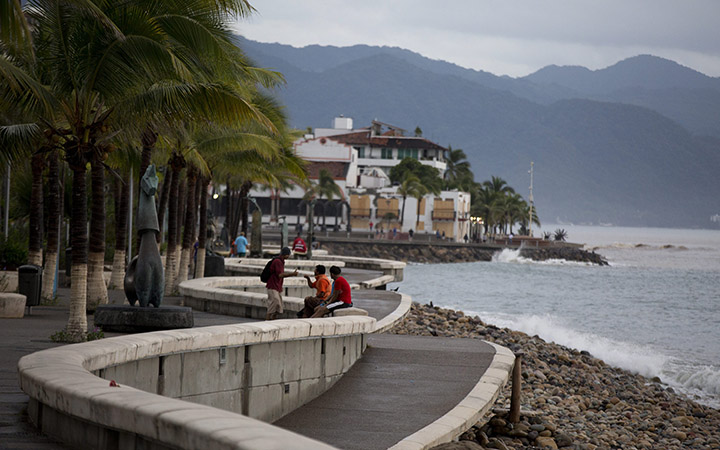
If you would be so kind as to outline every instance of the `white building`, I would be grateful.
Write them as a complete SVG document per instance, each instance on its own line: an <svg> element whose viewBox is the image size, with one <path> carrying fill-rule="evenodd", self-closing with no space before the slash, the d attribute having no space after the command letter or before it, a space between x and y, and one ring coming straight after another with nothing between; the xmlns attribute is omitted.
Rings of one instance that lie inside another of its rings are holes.
<svg viewBox="0 0 720 450"><path fill-rule="evenodd" d="M322 169L328 170L342 190L343 198L315 205L315 215L326 215L326 225L340 229L369 230L370 224L388 230L395 228L402 234L412 229L415 233L438 233L452 239L461 240L469 228L470 195L464 192L444 191L438 196L429 193L421 201L418 210L418 201L410 197L405 199L404 214L401 221L403 198L397 194L397 186L392 186L388 176L391 168L405 158L414 158L423 164L436 168L440 177L446 169L445 154L449 150L420 136L406 137L402 129L375 120L370 127L354 130L352 118L339 117L334 119L332 128L316 128L313 134L306 135L294 144L295 152L310 163L308 169L310 180L317 180ZM304 224L307 205L302 199L304 192L298 187L280 194L254 190L251 194L257 200L269 221L271 215L285 216L290 224Z"/></svg>

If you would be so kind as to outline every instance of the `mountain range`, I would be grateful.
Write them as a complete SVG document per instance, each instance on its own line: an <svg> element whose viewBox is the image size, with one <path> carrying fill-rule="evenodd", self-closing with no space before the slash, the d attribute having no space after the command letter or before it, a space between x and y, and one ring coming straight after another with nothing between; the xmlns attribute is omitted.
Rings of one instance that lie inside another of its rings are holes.
<svg viewBox="0 0 720 450"><path fill-rule="evenodd" d="M598 71L576 66L548 66L520 79L497 75L427 58L406 49L360 45L350 47L312 46L297 48L285 45L261 43L238 38L243 51L259 66L275 69L284 74L287 83L275 93L286 106L292 127L329 127L334 116L352 117L356 127L368 126L374 118L409 130L421 127L424 136L442 145L465 150L477 182L499 175L526 198L528 193L530 161L534 162L534 198L540 220L549 223L576 223L671 227L716 228L710 217L720 212L720 78L713 78L669 60L642 54Z"/></svg>

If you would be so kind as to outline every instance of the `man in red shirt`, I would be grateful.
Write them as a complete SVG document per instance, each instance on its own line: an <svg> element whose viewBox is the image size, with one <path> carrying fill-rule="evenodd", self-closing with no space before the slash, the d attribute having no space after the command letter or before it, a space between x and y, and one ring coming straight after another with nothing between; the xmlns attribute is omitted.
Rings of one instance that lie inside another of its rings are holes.
<svg viewBox="0 0 720 450"><path fill-rule="evenodd" d="M294 254L298 256L303 256L307 255L307 247L305 242L302 238L298 232L297 236L293 242L292 249Z"/></svg>
<svg viewBox="0 0 720 450"><path fill-rule="evenodd" d="M351 294L350 285L344 277L340 276L341 272L340 268L336 266L331 266L330 271L331 277L333 281L332 293L326 302L315 308L315 311L311 318L320 318L327 314L328 314L337 309L348 308L353 306L351 298Z"/></svg>
<svg viewBox="0 0 720 450"><path fill-rule="evenodd" d="M266 320L274 320L279 318L284 311L282 301L282 297L283 279L287 277L297 276L299 271L287 272L284 271L285 260L290 257L291 251L289 247L283 247L279 257L274 258L270 267L270 276L266 285L268 296Z"/></svg>

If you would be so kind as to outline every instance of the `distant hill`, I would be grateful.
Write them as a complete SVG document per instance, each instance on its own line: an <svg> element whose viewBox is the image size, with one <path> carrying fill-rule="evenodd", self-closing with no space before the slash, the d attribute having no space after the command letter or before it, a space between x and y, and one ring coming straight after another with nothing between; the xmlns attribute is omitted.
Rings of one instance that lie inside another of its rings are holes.
<svg viewBox="0 0 720 450"><path fill-rule="evenodd" d="M656 56L639 56L598 71L575 67L549 67L521 79L502 77L427 58L400 48L356 46L346 48L311 46L300 49L278 44L264 44L242 40L241 45L260 66L274 68L285 74L288 84L277 93L287 107L293 127L328 127L333 117L342 114L354 118L356 126L366 126L374 118L411 130L420 125L426 137L446 146L465 149L478 182L500 175L526 197L530 160L535 162L534 196L542 222L611 223L618 225L712 227L709 217L720 212L720 180L714 172L720 167L720 81Z"/></svg>

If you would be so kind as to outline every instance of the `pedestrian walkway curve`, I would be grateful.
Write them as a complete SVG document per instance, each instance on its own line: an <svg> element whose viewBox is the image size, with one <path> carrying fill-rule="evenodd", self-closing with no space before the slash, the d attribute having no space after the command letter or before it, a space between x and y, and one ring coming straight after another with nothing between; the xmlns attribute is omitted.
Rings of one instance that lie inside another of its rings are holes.
<svg viewBox="0 0 720 450"><path fill-rule="evenodd" d="M383 333L367 335L367 349L360 360L328 390L315 399L275 421L275 425L337 448L371 448L420 449L451 440L471 426L491 407L503 385L507 382L514 358L508 349L477 340L404 336ZM35 310L41 325L36 334L10 327L10 336L0 345L12 351L0 357L0 401L13 400L13 415L0 415L0 448L62 448L66 448L35 432L17 417L18 400L28 400L8 379L20 356L39 349L55 346L46 337L64 326L67 316L60 308L43 307ZM362 290L354 292L355 305L367 310L371 317L380 320L395 311L401 296L389 291ZM196 312L196 327L248 321L236 317ZM362 281L363 272L349 269L346 273L356 281ZM122 302L122 292L111 290L111 297L117 302ZM179 303L182 299L169 297L165 303ZM6 320L1 318L0 327L4 327ZM250 448L239 445L226 448ZM367 277L376 277L376 273L368 273ZM67 297L70 291L60 292Z"/></svg>

